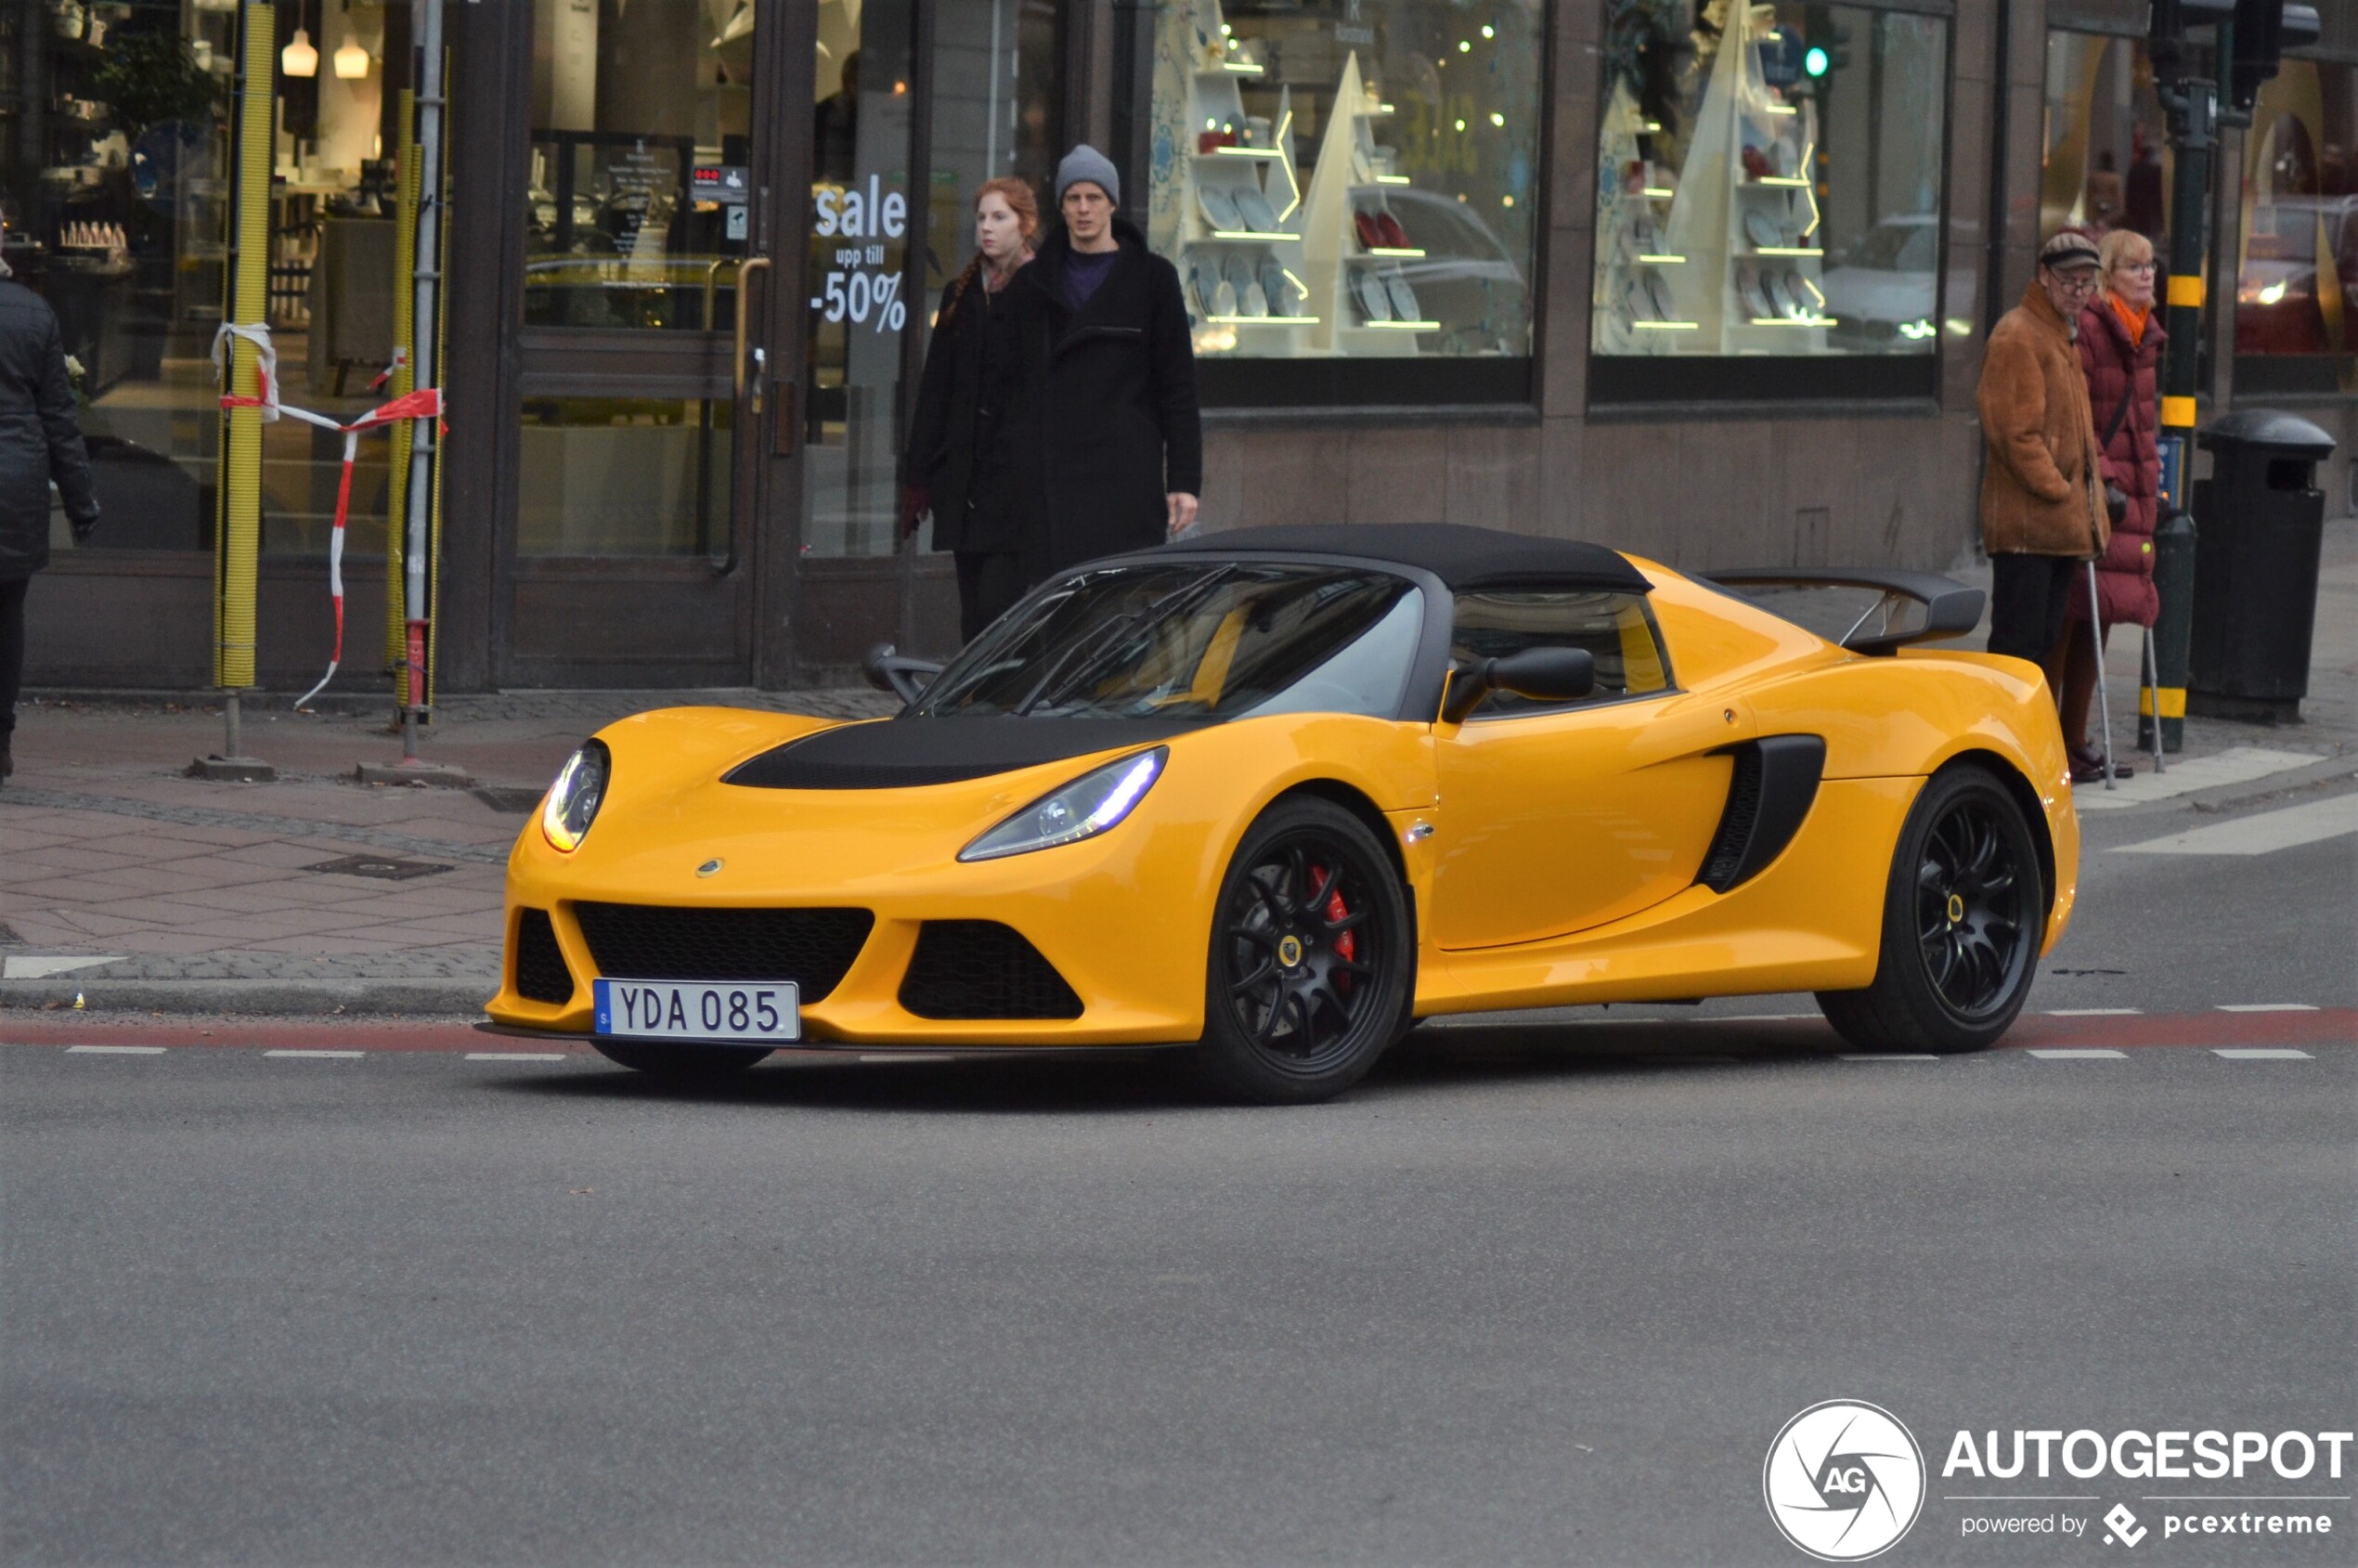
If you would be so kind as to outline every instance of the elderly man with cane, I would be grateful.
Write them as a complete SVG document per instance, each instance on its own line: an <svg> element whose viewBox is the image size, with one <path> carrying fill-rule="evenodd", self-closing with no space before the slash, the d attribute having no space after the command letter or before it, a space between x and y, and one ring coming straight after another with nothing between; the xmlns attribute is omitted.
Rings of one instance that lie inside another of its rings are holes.
<svg viewBox="0 0 2358 1568"><path fill-rule="evenodd" d="M2098 486L2097 434L2076 343L2079 317L2098 287L2100 256L2096 243L2079 230L2065 229L2041 245L2037 277L2019 303L1991 332L1976 397L1988 452L1978 502L1984 544L1993 564L1989 650L2046 666L2063 631L2071 594L2092 591L2082 568L2105 552L2110 525ZM2074 782L2111 781L2107 720L2106 758L2085 777L2075 762ZM2060 690L2062 670L2049 668L2050 684Z"/></svg>

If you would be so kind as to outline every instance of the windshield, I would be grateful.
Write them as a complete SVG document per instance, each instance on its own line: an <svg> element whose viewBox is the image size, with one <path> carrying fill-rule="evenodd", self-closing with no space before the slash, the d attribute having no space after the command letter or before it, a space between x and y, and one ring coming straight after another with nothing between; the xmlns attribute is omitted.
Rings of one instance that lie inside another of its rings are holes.
<svg viewBox="0 0 2358 1568"><path fill-rule="evenodd" d="M992 626L930 685L911 714L928 717L1004 715L1219 721L1265 712L1318 711L1394 717L1413 662L1422 621L1422 595L1410 582L1381 573L1290 564L1203 562L1114 567L1082 574Z"/></svg>

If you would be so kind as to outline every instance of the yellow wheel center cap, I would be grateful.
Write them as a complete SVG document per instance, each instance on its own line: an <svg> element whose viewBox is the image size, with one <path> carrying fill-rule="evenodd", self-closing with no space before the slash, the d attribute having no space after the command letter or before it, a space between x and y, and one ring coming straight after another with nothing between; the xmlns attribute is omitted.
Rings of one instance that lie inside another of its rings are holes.
<svg viewBox="0 0 2358 1568"><path fill-rule="evenodd" d="M1965 906L1961 895L1953 892L1949 897L1947 909L1948 918L1951 924L1962 923L1965 915Z"/></svg>
<svg viewBox="0 0 2358 1568"><path fill-rule="evenodd" d="M1277 950L1277 955L1282 966L1290 967L1299 965L1303 956L1303 946L1299 938L1291 934L1281 939Z"/></svg>

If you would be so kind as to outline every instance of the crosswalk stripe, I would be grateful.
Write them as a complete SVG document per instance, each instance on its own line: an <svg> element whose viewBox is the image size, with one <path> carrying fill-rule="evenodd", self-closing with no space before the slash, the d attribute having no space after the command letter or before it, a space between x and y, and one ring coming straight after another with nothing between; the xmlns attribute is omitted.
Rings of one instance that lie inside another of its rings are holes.
<svg viewBox="0 0 2358 1568"><path fill-rule="evenodd" d="M2321 1010L2314 1004L2297 1003L2218 1004L2216 1010L2235 1013L2274 1013L2313 1012Z"/></svg>
<svg viewBox="0 0 2358 1568"><path fill-rule="evenodd" d="M470 1052L465 1054L465 1059L472 1061L562 1061L567 1059L567 1054L561 1052Z"/></svg>
<svg viewBox="0 0 2358 1568"><path fill-rule="evenodd" d="M2358 792L2233 820L2119 848L2113 852L2193 855L2255 856L2319 842L2358 832Z"/></svg>
<svg viewBox="0 0 2358 1568"><path fill-rule="evenodd" d="M2214 1054L2223 1058L2233 1060L2261 1060L2313 1059L2309 1052L2287 1047L2230 1047L2226 1048L2214 1048Z"/></svg>
<svg viewBox="0 0 2358 1568"><path fill-rule="evenodd" d="M263 1054L267 1057L287 1058L336 1059L358 1059L366 1054L356 1050L291 1049L268 1049Z"/></svg>
<svg viewBox="0 0 2358 1568"><path fill-rule="evenodd" d="M2072 802L2079 812L2126 809L2207 789L2248 782L2326 760L2321 755L2258 747L2235 747L2213 756L2170 762L2166 772L2142 772L2107 791L2099 786L2075 788Z"/></svg>
<svg viewBox="0 0 2358 1568"><path fill-rule="evenodd" d="M2028 1052L2030 1056L2045 1059L2091 1059L2125 1058L2126 1053L2118 1049L2085 1047L2052 1047L2048 1048L2029 1048Z"/></svg>
<svg viewBox="0 0 2358 1568"><path fill-rule="evenodd" d="M122 1045L77 1044L67 1047L68 1054L115 1055L129 1055L145 1056L164 1054L168 1048L161 1045Z"/></svg>

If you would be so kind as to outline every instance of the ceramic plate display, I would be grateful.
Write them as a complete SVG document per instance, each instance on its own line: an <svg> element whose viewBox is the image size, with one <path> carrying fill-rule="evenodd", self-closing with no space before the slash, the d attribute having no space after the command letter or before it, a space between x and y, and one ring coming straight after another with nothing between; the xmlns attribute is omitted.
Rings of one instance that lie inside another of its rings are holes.
<svg viewBox="0 0 2358 1568"><path fill-rule="evenodd" d="M1212 314L1216 317L1228 317L1238 314L1238 302L1235 289L1224 279L1217 286L1214 294Z"/></svg>
<svg viewBox="0 0 2358 1568"><path fill-rule="evenodd" d="M1665 279L1659 273L1650 272L1645 275L1645 286L1657 320L1669 321L1676 318L1676 307L1672 292Z"/></svg>
<svg viewBox="0 0 2358 1568"><path fill-rule="evenodd" d="M1381 233L1372 214L1363 210L1354 213L1354 231L1362 245L1369 249L1380 248L1383 243Z"/></svg>
<svg viewBox="0 0 2358 1568"><path fill-rule="evenodd" d="M1634 321L1648 322L1659 319L1654 313L1652 297L1641 278L1633 276L1626 282L1624 293L1624 307Z"/></svg>
<svg viewBox="0 0 2358 1568"><path fill-rule="evenodd" d="M1354 280L1354 296L1366 319L1370 322L1382 322L1391 319L1392 313L1388 293L1381 279L1371 271L1362 270L1357 273Z"/></svg>
<svg viewBox="0 0 2358 1568"><path fill-rule="evenodd" d="M1278 220L1270 203L1260 190L1248 187L1238 190L1235 197L1236 205L1246 227L1257 233L1278 233Z"/></svg>
<svg viewBox="0 0 2358 1568"><path fill-rule="evenodd" d="M1384 286L1394 314L1401 321L1421 320L1417 300L1405 277L1394 271L1384 278Z"/></svg>
<svg viewBox="0 0 2358 1568"><path fill-rule="evenodd" d="M1191 270L1198 295L1208 310L1221 278L1219 266L1213 257L1198 253L1191 263Z"/></svg>
<svg viewBox="0 0 2358 1568"><path fill-rule="evenodd" d="M1247 289L1254 284L1253 266L1243 253L1231 253L1222 266L1221 275L1241 301Z"/></svg>
<svg viewBox="0 0 2358 1568"><path fill-rule="evenodd" d="M1772 317L1788 317L1793 314L1791 300L1785 292L1781 276L1775 274L1763 274L1762 286L1771 309L1765 313Z"/></svg>
<svg viewBox="0 0 2358 1568"><path fill-rule="evenodd" d="M1295 292L1286 278L1282 266L1274 256L1265 256L1261 263L1258 280L1272 315L1289 316L1297 315Z"/></svg>
<svg viewBox="0 0 2358 1568"><path fill-rule="evenodd" d="M1214 230L1237 230L1245 226L1231 191L1214 186L1203 185L1198 187L1198 201L1203 214Z"/></svg>
<svg viewBox="0 0 2358 1568"><path fill-rule="evenodd" d="M1755 320L1774 317L1779 313L1768 295L1763 276L1756 271L1745 274L1740 287L1745 311Z"/></svg>
<svg viewBox="0 0 2358 1568"><path fill-rule="evenodd" d="M1782 286L1784 293L1791 305L1791 313L1797 318L1810 318L1820 314L1816 297L1809 289L1802 274L1797 270L1789 269L1782 275Z"/></svg>
<svg viewBox="0 0 2358 1568"><path fill-rule="evenodd" d="M1271 314L1267 296L1258 280L1247 285L1241 299L1242 314L1250 317L1264 317Z"/></svg>
<svg viewBox="0 0 2358 1568"><path fill-rule="evenodd" d="M1769 212L1756 207L1744 214L1743 227L1746 234L1757 247L1778 247L1786 243L1783 227Z"/></svg>
<svg viewBox="0 0 2358 1568"><path fill-rule="evenodd" d="M1384 246L1393 249L1410 249L1409 240L1397 218L1387 210L1375 214L1375 220Z"/></svg>

